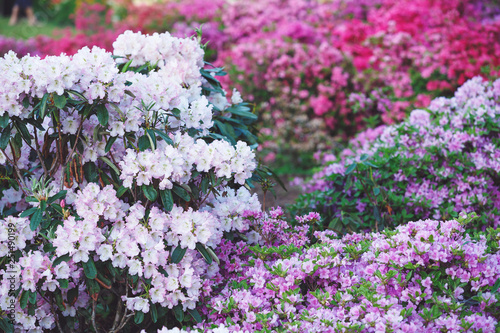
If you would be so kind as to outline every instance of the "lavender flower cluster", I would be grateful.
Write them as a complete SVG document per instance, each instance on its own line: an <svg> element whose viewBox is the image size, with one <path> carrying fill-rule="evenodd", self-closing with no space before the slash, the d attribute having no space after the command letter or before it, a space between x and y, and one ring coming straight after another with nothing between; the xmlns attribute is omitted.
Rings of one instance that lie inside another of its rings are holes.
<svg viewBox="0 0 500 333"><path fill-rule="evenodd" d="M323 157L328 161L324 169L314 175L312 180L304 185L308 194L304 195L294 207L300 212L307 204L322 213L326 224L339 228L340 222L352 229L379 226L390 227L416 219L432 219L441 220L456 216L463 211L480 215L480 222L473 227L481 230L489 226L498 227L500 212L500 184L498 176L500 169L500 138L499 134L500 106L500 79L490 83L478 77L468 81L458 89L452 98L438 98L432 101L428 109L414 110L406 120L397 125L385 126L362 133L350 142L350 146L337 156L331 154Z"/></svg>
<svg viewBox="0 0 500 333"><path fill-rule="evenodd" d="M423 220L409 223L394 230L381 233L353 234L340 237L331 231L316 232L317 244L308 240L302 244L292 244L281 241L268 242L262 238L257 246L249 246L240 242L226 242L217 250L222 262L211 293L207 293L205 311L208 317L205 328L223 324L225 332L342 332L346 331L367 332L493 332L498 329L500 272L499 231L491 229L487 233L472 237L465 232L465 226L473 220L473 216L462 216L456 220L445 221ZM274 234L283 240L301 238L304 233L295 231L284 219L282 215L272 214L253 220L252 226L258 229L263 224L276 223ZM306 216L308 223L314 223L320 216Z"/></svg>

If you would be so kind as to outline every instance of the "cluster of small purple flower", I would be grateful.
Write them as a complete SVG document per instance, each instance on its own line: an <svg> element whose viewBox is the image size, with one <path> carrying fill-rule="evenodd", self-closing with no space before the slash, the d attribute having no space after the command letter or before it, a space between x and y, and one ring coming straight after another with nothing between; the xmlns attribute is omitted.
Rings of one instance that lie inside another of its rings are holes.
<svg viewBox="0 0 500 333"><path fill-rule="evenodd" d="M345 224L356 216L364 222L371 222L357 227L374 227L375 223L389 227L416 219L433 218L439 220L455 217L461 212L475 212L480 216L482 223L476 224L476 228L483 229L489 226L498 227L500 212L500 187L498 175L500 168L500 141L498 121L500 117L500 79L490 83L478 77L468 81L457 90L453 98L438 98L432 101L428 109L414 110L407 119L400 124L382 127L362 133L350 142L350 146L337 157L331 155L322 157L327 159L326 166L305 184L305 190L310 193L303 196L295 206L300 212L307 205L321 213L326 222L339 221Z"/></svg>
<svg viewBox="0 0 500 333"><path fill-rule="evenodd" d="M465 231L465 225L471 221L471 216L444 222L429 220L411 222L394 230L381 233L355 234L338 237L333 231L315 232L318 243L307 242L292 245L283 240L301 238L304 234L285 227L287 223L282 217L271 214L253 220L252 227L257 229L273 220L279 220L280 227L273 230L278 242L270 243L263 238L259 240L259 246L250 247L241 243L227 241L217 249L221 262L220 270L213 282L213 292L206 294L205 312L209 318L204 326L223 325L230 332L339 332L352 330L359 332L439 332L443 330L461 332L471 331L494 332L498 324L500 297L498 290L500 275L499 231L491 229L485 234L472 238ZM307 218L309 223L315 221Z"/></svg>

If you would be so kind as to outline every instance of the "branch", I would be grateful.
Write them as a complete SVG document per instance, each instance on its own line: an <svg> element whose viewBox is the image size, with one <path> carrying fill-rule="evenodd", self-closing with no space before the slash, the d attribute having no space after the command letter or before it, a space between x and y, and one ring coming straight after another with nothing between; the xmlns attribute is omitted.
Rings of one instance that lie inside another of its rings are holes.
<svg viewBox="0 0 500 333"><path fill-rule="evenodd" d="M83 116L82 114L80 121L80 123L79 128L78 128L76 137L75 142L69 154L68 155L66 160L65 163L66 164L68 163L76 148L78 141L83 125Z"/></svg>
<svg viewBox="0 0 500 333"><path fill-rule="evenodd" d="M92 321L92 325L96 333L98 333L98 331L95 320L95 312L96 304L96 300L92 298L92 315L91 319Z"/></svg>
<svg viewBox="0 0 500 333"><path fill-rule="evenodd" d="M35 150L39 159L41 164L44 171L45 178L44 181L46 181L49 177L49 173L46 167L43 159L39 150L40 147L38 141L37 130L38 129L34 128L34 133L36 149Z"/></svg>
<svg viewBox="0 0 500 333"><path fill-rule="evenodd" d="M17 177L16 178L17 181L19 186L24 194L24 195L28 196L24 189L27 188L27 187L24 182L21 172L18 166L17 167L17 162L15 156L15 151L13 148L11 143L9 142L11 149L13 157L13 160L10 159L8 155L5 151L4 149L1 149L4 155L7 159L13 166L16 172Z"/></svg>
<svg viewBox="0 0 500 333"><path fill-rule="evenodd" d="M61 124L58 119L57 124L58 135L59 139L56 145L58 152L59 158L64 171L65 164L63 164L62 165L64 158L63 160L62 151L62 139L61 128ZM64 172L62 172L61 174L60 187L61 192L64 188Z"/></svg>
<svg viewBox="0 0 500 333"><path fill-rule="evenodd" d="M117 326L119 322L121 309L122 309L122 302L120 298L118 296L118 305L115 316L112 328L111 329L110 333L118 331L117 330Z"/></svg>

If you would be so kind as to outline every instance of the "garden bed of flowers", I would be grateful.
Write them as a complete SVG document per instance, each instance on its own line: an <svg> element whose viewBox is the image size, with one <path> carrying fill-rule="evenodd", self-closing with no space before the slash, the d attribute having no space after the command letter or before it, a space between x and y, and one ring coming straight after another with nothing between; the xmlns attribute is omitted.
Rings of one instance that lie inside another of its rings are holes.
<svg viewBox="0 0 500 333"><path fill-rule="evenodd" d="M462 180L446 168L475 171L467 165L442 160L447 157L475 163L478 171L464 191L488 185L489 192L476 193L480 207L455 206L465 214L438 215L426 206L421 220L415 211L410 222L395 215L386 229L371 225L370 218L362 216L363 228L375 232L343 234L346 230L323 230L328 211L300 213L290 224L280 208L265 211L248 189L254 180L263 182L273 174L255 162L253 124L257 118L235 89L229 100L217 78L225 72L204 63L200 38L176 38L167 33L148 35L127 31L116 39L112 53L99 48L82 48L74 56L18 57L11 51L1 59L0 103L4 111L0 116L0 169L2 173L1 268L3 279L0 285L1 327L4 331L115 332L122 331L169 332L189 331L218 332L245 332L438 331L451 328L457 331L495 332L499 324L500 253L494 176L484 178L497 163L500 80L490 84L477 77L463 85L452 99L440 98L431 103L429 111L415 111L400 125L387 127L373 147L367 139L361 149L365 154L353 161L375 168L368 156L391 158L391 145L406 148L397 139L397 130L406 131L408 151L424 160L423 152L411 148L410 143L424 135L448 138L431 144L441 144L441 153L430 159L458 181ZM345 185L333 195L354 193ZM357 163L347 165L346 175L353 172ZM416 172L412 163L404 162L411 171L407 178ZM369 173L373 184L380 176ZM465 139L459 130L471 131ZM480 217L466 213L476 209ZM349 157L335 168L342 169Z"/></svg>

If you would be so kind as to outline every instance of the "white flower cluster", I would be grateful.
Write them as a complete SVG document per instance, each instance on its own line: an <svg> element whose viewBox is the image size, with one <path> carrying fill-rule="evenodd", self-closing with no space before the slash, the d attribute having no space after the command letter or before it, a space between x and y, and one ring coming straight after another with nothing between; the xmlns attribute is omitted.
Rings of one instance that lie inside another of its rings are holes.
<svg viewBox="0 0 500 333"><path fill-rule="evenodd" d="M126 57L113 60L111 53L97 47L91 49L84 47L73 56L62 55L43 58L26 56L19 60L12 51L0 59L0 70L3 74L0 78L0 116L6 113L10 116L28 117L33 110L33 106L23 107L23 101L26 97L31 102L34 97L41 98L46 94L63 95L65 91L72 90L82 94L90 104L99 99L115 103L121 111L109 106L110 118L109 124L114 134L123 135L123 130L137 130L137 126L149 115L145 114L141 117L134 116L138 109L143 110L143 103L155 111L161 111L165 114L176 108L181 111L180 122L176 120L176 125L206 130L212 126L212 111L206 98L201 95L202 78L200 72L203 65L203 51L194 39L184 39L173 37L166 33L149 36L127 31L116 40L113 54ZM152 71L148 75L130 72L120 73L116 64L133 59L132 66L140 66L147 62L158 67ZM66 120L64 126L67 133L75 133L77 120L69 115L70 119ZM126 95L125 90L129 90L132 94Z"/></svg>
<svg viewBox="0 0 500 333"><path fill-rule="evenodd" d="M82 220L78 221L72 216L65 220L64 225L58 226L53 242L58 257L68 254L72 257L71 263L86 262L95 254L94 259L104 262L110 260L113 266L122 269L127 268L129 274L152 279L152 286L150 293L151 301L171 308L180 302L186 308L193 308L199 296L202 283L202 276L207 270L207 264L196 251L196 244L200 243L206 246L215 246L219 244L223 235L221 223L210 211L196 211L175 206L170 213L165 213L156 207L152 208L146 220L146 208L139 203L130 206L117 198L115 191L110 184L101 190L96 184L91 183L78 193L74 205ZM146 312L150 309L148 300L138 296L124 299L129 308ZM167 246L173 249L179 246L188 250L179 264L171 263L171 255ZM166 277L162 270L168 273ZM59 267L65 267L62 263ZM102 227L98 227L99 222Z"/></svg>
<svg viewBox="0 0 500 333"><path fill-rule="evenodd" d="M249 223L247 219L243 218L243 213L246 211L260 211L261 206L256 193L251 194L246 188L242 187L237 190L227 187L220 190L226 195L214 197L210 200L213 207L207 206L202 209L209 211L219 219L223 230L227 232L232 230L236 230L240 232L244 232L249 230Z"/></svg>
<svg viewBox="0 0 500 333"><path fill-rule="evenodd" d="M27 253L24 252L17 263L14 264L14 268L9 267L8 272L0 271L3 276L12 276L16 281L4 279L0 282L0 309L4 311L8 311L13 308L9 291L13 289L12 283L17 287L21 286L22 291L29 291L33 292L48 291L53 292L61 286L61 281L72 279L68 283L69 288L61 290L65 298L70 287L74 288L81 282L83 274L77 268L73 261L67 262L63 261L54 266L55 256L51 260L46 253L39 251L31 251ZM53 304L51 304L41 297L37 297L36 311L34 315L28 315L21 307L20 302L15 302L15 320L18 325L15 330L17 331L21 326L23 330L33 332L41 332L55 327L55 317L53 311ZM63 316L76 316L76 308L81 308L87 306L89 296L85 293L79 295L77 300L71 304L66 304L66 308L63 312Z"/></svg>
<svg viewBox="0 0 500 333"><path fill-rule="evenodd" d="M26 248L26 240L32 240L36 234L35 231L31 231L30 226L30 222L28 218L19 218L8 216L4 220L0 220L0 257L6 257L10 252L14 252L17 250Z"/></svg>
<svg viewBox="0 0 500 333"><path fill-rule="evenodd" d="M173 182L184 183L189 180L194 168L199 172L207 172L213 168L216 176L229 178L233 175L237 183L244 184L245 180L250 177L252 172L256 166L254 158L254 153L248 145L240 140L234 148L229 142L219 140L208 144L201 139L195 140L187 134L175 136L173 146L160 142L158 148L154 151L136 152L129 148L120 164L122 172L120 176L124 186L130 188L135 180L138 186L151 184L154 179L159 180L159 189L172 189Z"/></svg>
<svg viewBox="0 0 500 333"><path fill-rule="evenodd" d="M168 245L176 247L177 246L194 250L197 242L209 246L216 246L220 241L222 237L220 222L211 214L207 212L193 211L192 207L185 211L182 207L175 206L169 214L165 213L154 206L150 213L149 222L152 230L157 231L165 232L165 238Z"/></svg>
<svg viewBox="0 0 500 333"><path fill-rule="evenodd" d="M113 44L114 52L114 56L123 56L126 58L118 58L117 62L124 63L132 59L131 66L135 67L144 65L145 63L156 64L160 67L174 66L172 64L178 65L178 72L183 74L184 81L189 84L191 79L197 80L199 76L199 70L204 64L203 59L204 53L195 39L173 37L167 32L159 34L145 35L139 32L126 31L121 35L117 39Z"/></svg>
<svg viewBox="0 0 500 333"><path fill-rule="evenodd" d="M135 96L140 96L145 105L153 111L160 111L164 114L175 108L181 111L179 121L173 117L169 117L169 126L175 128L181 126L206 130L213 126L212 117L212 107L208 105L206 97L201 95L202 78L200 72L204 64L203 59L204 53L195 39L173 37L167 32L161 34L155 33L149 36L127 31L119 36L113 45L114 49L114 55L125 57L116 59L116 63L124 63L131 60L130 66L136 67L148 64L158 67L158 70L146 76L139 73L131 74L127 80L133 84L128 88Z"/></svg>
<svg viewBox="0 0 500 333"><path fill-rule="evenodd" d="M124 81L119 85L108 87L112 81L117 81L118 70L114 61L108 52L102 49L95 47L91 50L85 46L72 57L64 55L58 56L49 56L43 59L28 56L18 59L12 50L0 59L0 70L3 74L0 78L0 116L6 112L11 116L18 116L23 119L30 115L32 109L23 107L22 102L25 97L31 98L36 97L41 98L47 93L53 93L61 96L65 90L74 90L81 93L92 103L94 99L104 98L108 92L110 100L118 102L123 94L124 88ZM116 91L122 91L118 95Z"/></svg>

